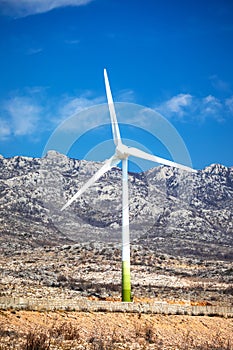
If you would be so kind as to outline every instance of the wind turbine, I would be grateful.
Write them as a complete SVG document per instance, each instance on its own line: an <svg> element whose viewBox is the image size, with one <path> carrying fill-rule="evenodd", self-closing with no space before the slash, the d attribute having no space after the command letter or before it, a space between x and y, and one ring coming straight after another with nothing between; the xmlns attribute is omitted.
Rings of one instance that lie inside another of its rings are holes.
<svg viewBox="0 0 233 350"><path fill-rule="evenodd" d="M104 162L103 166L97 171L61 209L62 211L68 207L74 201L79 197L91 186L104 174L119 163L122 162L122 302L131 302L131 291L130 268L130 250L129 227L129 214L128 191L128 157L132 156L169 166L174 167L191 172L197 172L194 169L147 153L134 147L129 147L123 144L121 138L114 105L109 82L106 69L104 69L104 77L108 104L111 120L113 139L115 146L115 154Z"/></svg>

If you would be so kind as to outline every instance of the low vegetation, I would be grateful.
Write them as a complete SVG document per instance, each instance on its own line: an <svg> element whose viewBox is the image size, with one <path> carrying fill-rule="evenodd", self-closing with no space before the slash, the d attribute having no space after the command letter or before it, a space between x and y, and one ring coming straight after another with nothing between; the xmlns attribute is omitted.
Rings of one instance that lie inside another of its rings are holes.
<svg viewBox="0 0 233 350"><path fill-rule="evenodd" d="M50 297L76 300L82 297L95 297L103 300L110 297L115 298L120 298L121 284L121 256L120 249L117 244L103 244L91 242L87 244L78 244L53 247L37 248L30 250L21 250L0 256L0 296L29 298L33 297L37 298ZM132 286L133 296L155 298L159 300L186 300L197 301L204 300L213 304L232 305L233 301L233 261L203 260L198 258L192 259L163 254L145 247L132 244L131 255Z"/></svg>
<svg viewBox="0 0 233 350"><path fill-rule="evenodd" d="M145 350L149 349L158 350L233 350L233 340L232 333L233 323L231 319L200 317L176 316L128 315L98 313L98 314L85 313L59 312L48 313L22 312L19 311L13 314L9 312L2 312L0 319L0 350L112 350L120 350L124 349L133 350L140 349Z"/></svg>
<svg viewBox="0 0 233 350"><path fill-rule="evenodd" d="M131 334L134 341L125 339L123 335L116 334L114 330L112 334L105 334L102 332L98 334L94 332L89 338L85 340L81 338L79 331L70 324L69 324L55 331L52 329L48 332L43 329L35 329L26 334L23 338L17 338L17 345L15 339L10 338L10 341L5 342L3 337L0 347L0 350L14 349L29 350L48 350L56 349L73 350L77 349L94 350L109 350L132 349L150 349L159 350L168 349L167 344L164 343L162 339L158 339L152 328L146 327L135 330L135 334ZM209 340L199 343L188 333L178 341L175 339L169 345L169 349L186 350L233 350L233 345L232 341L224 339L218 334L213 337Z"/></svg>

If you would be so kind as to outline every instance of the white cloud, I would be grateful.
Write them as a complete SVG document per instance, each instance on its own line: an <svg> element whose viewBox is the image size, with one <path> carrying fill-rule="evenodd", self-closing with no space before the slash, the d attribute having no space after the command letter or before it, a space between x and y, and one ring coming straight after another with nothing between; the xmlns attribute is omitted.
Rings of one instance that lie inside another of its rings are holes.
<svg viewBox="0 0 233 350"><path fill-rule="evenodd" d="M10 136L11 132L10 126L8 122L6 120L2 119L0 121L0 140L4 140L8 138Z"/></svg>
<svg viewBox="0 0 233 350"><path fill-rule="evenodd" d="M226 99L225 103L230 112L233 113L233 96L229 97L231 98Z"/></svg>
<svg viewBox="0 0 233 350"><path fill-rule="evenodd" d="M221 122L228 118L229 114L233 112L233 96L225 100L221 100L214 96L210 95L203 97L196 97L192 95L188 94L179 94L172 97L168 100L155 107L155 110L161 113L166 117L185 121L198 120L204 122L207 118L211 118Z"/></svg>
<svg viewBox="0 0 233 350"><path fill-rule="evenodd" d="M104 98L100 97L97 97L93 98L90 93L85 93L87 94L84 94L79 97L66 97L62 99L61 100L56 113L56 118L57 122L59 122L73 115L78 113L83 110L93 106L96 105L100 104L104 102Z"/></svg>
<svg viewBox="0 0 233 350"><path fill-rule="evenodd" d="M79 126L69 125L70 128L78 127L80 129L84 129L90 127L91 119L86 116L95 113L95 123L101 124L109 121L108 109L106 105L106 96L94 96L92 91L87 91L78 97L74 96L58 96L54 98L48 96L48 87L35 86L26 88L23 91L15 93L14 96L2 102L0 106L0 139L5 140L12 136L31 136L35 137L44 132L51 131L61 123L71 117L83 111L79 117ZM181 93L160 104L154 110L159 112L166 118L176 119L189 122L193 120L203 122L208 118L212 118L219 122L223 121L233 114L233 96L223 100L221 100L212 95L199 98L189 94L183 94ZM128 102L133 99L133 91L129 90L125 90L117 94L115 101ZM141 125L148 124L148 118L143 119L146 112L140 116L140 121ZM119 121L121 120L121 113L120 105L117 106ZM94 112L90 107L101 105ZM126 121L124 115L124 122L127 122L128 116Z"/></svg>
<svg viewBox="0 0 233 350"><path fill-rule="evenodd" d="M65 40L65 44L70 45L76 45L80 44L80 40L76 39L67 39L69 40Z"/></svg>
<svg viewBox="0 0 233 350"><path fill-rule="evenodd" d="M207 115L216 115L217 113L221 113L221 110L223 106L219 99L211 95L207 95L209 96L204 97L201 102L200 105L202 109L202 111L201 109L202 114Z"/></svg>
<svg viewBox="0 0 233 350"><path fill-rule="evenodd" d="M37 135L46 131L52 130L60 123L66 119L90 107L101 104L106 102L105 97L93 97L93 95L90 91L86 92L79 97L67 96L53 98L49 98L44 87L31 87L30 88L26 88L12 97L2 102L0 106L0 139L4 140L11 136L24 136Z"/></svg>
<svg viewBox="0 0 233 350"><path fill-rule="evenodd" d="M128 90L126 89L121 91L117 94L116 99L117 101L126 102L133 102L135 101L134 92L133 90Z"/></svg>
<svg viewBox="0 0 233 350"><path fill-rule="evenodd" d="M179 94L161 104L157 109L158 111L162 113L167 114L167 116L171 116L176 115L176 117L181 118L186 114L188 107L192 106L193 96L189 94Z"/></svg>
<svg viewBox="0 0 233 350"><path fill-rule="evenodd" d="M225 92L229 92L230 91L230 87L229 83L221 79L216 75L213 75L209 77L210 80L212 85L214 88L215 89L219 91Z"/></svg>
<svg viewBox="0 0 233 350"><path fill-rule="evenodd" d="M41 48L31 48L27 50L26 54L29 55L35 55L40 53L44 50Z"/></svg>
<svg viewBox="0 0 233 350"><path fill-rule="evenodd" d="M4 102L2 110L3 117L1 121L1 132L0 134L1 138L6 138L11 135L20 136L31 135L37 130L38 126L38 122L40 118L40 114L42 110L41 107L30 98L28 97L14 97Z"/></svg>
<svg viewBox="0 0 233 350"><path fill-rule="evenodd" d="M78 6L85 5L93 1L94 0L7 0L0 4L0 7L3 12L4 13L11 16L22 17L23 17L35 14L47 12L52 10L56 8L70 6Z"/></svg>

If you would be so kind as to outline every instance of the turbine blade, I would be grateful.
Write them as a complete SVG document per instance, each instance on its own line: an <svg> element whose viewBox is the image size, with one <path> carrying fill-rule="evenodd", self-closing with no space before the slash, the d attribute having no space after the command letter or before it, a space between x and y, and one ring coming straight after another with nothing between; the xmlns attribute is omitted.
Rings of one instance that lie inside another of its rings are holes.
<svg viewBox="0 0 233 350"><path fill-rule="evenodd" d="M79 197L91 186L105 173L115 166L120 162L120 159L119 159L114 156L106 161L105 162L103 166L86 182L72 198L68 200L66 204L61 208L61 212L62 211L72 204L73 202L74 201Z"/></svg>
<svg viewBox="0 0 233 350"><path fill-rule="evenodd" d="M117 147L120 143L121 145L121 138L118 124L116 114L112 96L109 82L106 69L104 69L104 75L106 91L107 96L108 104L111 120L112 129L113 137L114 142Z"/></svg>
<svg viewBox="0 0 233 350"><path fill-rule="evenodd" d="M184 165L168 160L165 159L145 152L138 149L137 148L129 147L127 152L128 152L129 155L133 156L147 160L165 165L178 168L186 171L193 172L197 172L196 170Z"/></svg>

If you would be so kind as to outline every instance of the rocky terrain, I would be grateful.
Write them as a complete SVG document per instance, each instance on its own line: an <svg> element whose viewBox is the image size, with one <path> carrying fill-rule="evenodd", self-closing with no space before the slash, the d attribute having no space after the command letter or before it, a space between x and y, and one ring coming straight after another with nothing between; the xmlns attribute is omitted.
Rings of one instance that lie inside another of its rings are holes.
<svg viewBox="0 0 233 350"><path fill-rule="evenodd" d="M6 158L0 157L0 298L26 298L32 300L78 300L85 298L92 300L120 300L121 294L121 169L114 168L104 176L69 208L63 212L59 211L64 204L100 167L100 163L81 161L50 151L44 158L38 159L23 157ZM158 167L141 174L129 174L131 252L132 294L134 302L190 303L194 305L212 305L233 306L233 169L214 164L192 175L167 167ZM10 310L0 312L0 349L136 349L232 349L232 319L203 317L122 314L58 312L41 313Z"/></svg>
<svg viewBox="0 0 233 350"><path fill-rule="evenodd" d="M45 158L37 159L24 157L0 158L0 269L1 275L0 296L62 296L70 298L77 298L81 296L103 298L111 297L116 299L120 297L121 269L121 169L115 168L104 176L66 211L61 212L60 208L102 164L72 159L51 150ZM129 175L130 203L130 213L132 281L134 295L160 299L205 300L227 304L232 303L233 266L232 262L233 252L233 169L215 164L193 174L166 167L156 167L144 173Z"/></svg>
<svg viewBox="0 0 233 350"><path fill-rule="evenodd" d="M120 247L114 244L92 242L88 243L52 247L34 248L1 255L0 260L1 281L0 288L0 296L8 297L69 299L73 301L83 297L102 300L120 300L121 294L121 256ZM154 250L144 249L137 245L132 245L131 253L132 290L134 299L143 298L148 298L152 300L177 301L181 300L195 302L204 301L212 305L233 305L233 262L195 259L190 259L182 257L176 258L166 254L155 254Z"/></svg>
<svg viewBox="0 0 233 350"><path fill-rule="evenodd" d="M69 208L62 212L60 210L63 204L79 189L81 185L91 177L101 165L100 163L81 161L69 158L54 151L50 151L45 158L14 157L9 159L0 158L0 215L1 249L8 250L14 250L45 245L64 244L70 242L88 242L92 240L106 242L120 242L121 228L121 172L120 168L114 168L104 176ZM167 167L156 167L144 173L130 174L129 178L130 200L130 222L131 240L143 246L176 256L198 256L203 258L216 257L221 260L232 260L233 230L233 168L228 168L222 165L214 164L194 174Z"/></svg>

